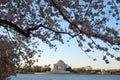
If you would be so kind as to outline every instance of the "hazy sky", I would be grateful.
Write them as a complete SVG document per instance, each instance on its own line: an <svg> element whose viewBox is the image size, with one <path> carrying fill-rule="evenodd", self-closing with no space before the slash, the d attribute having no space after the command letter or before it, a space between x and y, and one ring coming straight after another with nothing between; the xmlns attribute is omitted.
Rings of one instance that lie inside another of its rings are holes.
<svg viewBox="0 0 120 80"><path fill-rule="evenodd" d="M66 36L64 37L65 41L65 44L59 44L61 43L57 42L57 47L58 47L57 51L54 51L54 49L50 49L46 44L40 41L40 44L42 44L38 47L44 51L42 55L41 53L41 57L39 58L39 62L34 65L40 65L42 66L50 64L52 65L58 61L58 60L62 60L67 64L71 66L72 68L79 67L92 66L94 68L98 68L102 69L100 68L109 69L120 69L120 61L115 61L117 60L108 57L108 58L110 61L110 63L108 64L104 63L106 62L102 60L102 56L105 54L101 51L96 51L95 49L95 52L91 53L89 53L87 54L93 57L97 58L97 61L94 61L87 56L80 48L79 46L78 48L78 45L75 39L73 39L69 42L66 41L67 38L68 40L68 36ZM116 26L115 25L114 19L113 21L106 24L115 28L119 28ZM113 50L109 51L113 54L115 54L115 56L120 56L120 51L111 51ZM105 45L104 44L104 43L98 40L94 40L98 43L99 41L100 45L102 45L107 46ZM67 26L68 24L66 22L62 22L60 23L64 25L62 26ZM82 44L85 45L87 44Z"/></svg>
<svg viewBox="0 0 120 80"><path fill-rule="evenodd" d="M38 65L42 66L50 64L52 65L58 61L58 60L62 60L67 64L73 68L78 67L92 66L94 68L98 68L102 69L100 68L109 69L116 69L114 68L120 69L120 62L110 58L110 64L106 64L102 59L102 52L98 51L97 51L94 53L88 53L90 56L97 57L97 61L94 61L91 59L82 51L81 50L77 45L77 44L74 40L74 38L72 41L67 43L67 42L64 44L59 44L58 42L58 47L57 51L54 51L54 49L49 49L48 45L47 45L43 43L40 44L42 45L38 48L43 49L44 52L42 53L40 59L39 57L39 62L34 65ZM114 52L112 53L114 53L118 56L119 55L120 57L120 54L117 52L112 51Z"/></svg>
<svg viewBox="0 0 120 80"><path fill-rule="evenodd" d="M116 61L115 59L112 59L108 57L109 61L110 59L110 64L106 64L105 61L102 60L102 56L105 54L101 51L96 51L95 49L95 52L91 53L89 53L87 54L93 57L97 58L97 61L94 61L87 56L80 48L79 46L78 48L78 45L75 39L73 39L69 42L66 42L66 39L69 37L67 36L64 37L65 41L65 44L60 44L58 41L57 46L58 47L57 51L54 51L54 49L49 49L48 45L45 45L47 44L40 42L42 41L39 41L41 45L38 47L44 51L42 55L41 53L41 57L39 58L39 62L35 64L37 65L41 65L41 66L50 64L52 65L58 61L58 60L62 60L67 64L71 66L72 68L79 67L92 66L93 68L97 68L112 69L116 69L114 68L120 69L120 61ZM113 19L112 19L113 21L106 24L115 28L119 28L116 26L115 27L115 23ZM115 56L120 56L120 51L116 52L118 51L111 51L113 50L109 51L113 54L117 55ZM100 45L102 45L107 46L105 45L104 44L104 43L98 40L94 40L98 43L99 41ZM63 21L63 22L60 23L64 25L61 26L65 26L69 25L67 23ZM87 44L82 44L85 45Z"/></svg>

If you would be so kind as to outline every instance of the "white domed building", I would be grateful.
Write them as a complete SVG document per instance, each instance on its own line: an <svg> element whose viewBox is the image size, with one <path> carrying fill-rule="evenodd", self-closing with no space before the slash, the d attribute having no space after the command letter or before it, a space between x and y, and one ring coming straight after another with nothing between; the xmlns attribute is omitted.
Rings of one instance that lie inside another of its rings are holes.
<svg viewBox="0 0 120 80"><path fill-rule="evenodd" d="M67 66L68 65L63 62L65 61L59 60L59 62L58 60L56 64L53 64L53 71L52 69L51 73L70 73L70 71L66 71Z"/></svg>

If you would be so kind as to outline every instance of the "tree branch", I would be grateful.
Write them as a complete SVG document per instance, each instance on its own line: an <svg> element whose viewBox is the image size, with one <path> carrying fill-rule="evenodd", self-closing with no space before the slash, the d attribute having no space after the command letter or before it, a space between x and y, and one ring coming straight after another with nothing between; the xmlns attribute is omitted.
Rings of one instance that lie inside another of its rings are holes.
<svg viewBox="0 0 120 80"><path fill-rule="evenodd" d="M73 35L68 32L60 31L54 30L41 24L40 26L39 24L39 28L41 26L42 27L49 30L58 34L66 34L73 38L74 37L77 35Z"/></svg>
<svg viewBox="0 0 120 80"><path fill-rule="evenodd" d="M76 27L80 32L81 33L82 32L77 25L69 21L65 16L61 9L55 4L54 0L51 0L51 1L53 5L60 13L65 20L70 24Z"/></svg>
<svg viewBox="0 0 120 80"><path fill-rule="evenodd" d="M60 13L65 20L70 24L74 26L75 26L75 29L76 27L79 31L79 33L82 33L86 35L86 36L90 36L96 38L98 38L102 40L111 44L112 45L120 45L120 37L119 37L115 40L114 41L112 37L108 37L107 35L107 37L104 35L92 32L92 31L88 33L88 32L82 30L75 24L71 22L67 19L62 11L56 4L54 1L55 0L51 0L51 1L53 5ZM81 25L83 26L82 23Z"/></svg>
<svg viewBox="0 0 120 80"><path fill-rule="evenodd" d="M9 21L0 19L0 25L4 27L5 28L7 28L8 26L5 25L9 25L9 29L10 28L13 29L26 37L29 37L30 36L30 32L38 29L40 27L29 28L25 31L20 28L20 27L13 23ZM41 25L40 23L39 27Z"/></svg>
<svg viewBox="0 0 120 80"><path fill-rule="evenodd" d="M39 27L42 27L51 31L59 34L59 33L64 34L66 34L72 37L76 36L74 35L69 34L71 33L61 31L57 31L45 26L41 24L40 24L37 26L33 28L29 28L25 31L23 30L19 27L13 23L12 22L0 19L0 25L7 29L8 27L8 26L5 25L9 25L9 29L10 27L12 29L13 27L13 29L26 37L29 37L31 33L29 32L39 29Z"/></svg>

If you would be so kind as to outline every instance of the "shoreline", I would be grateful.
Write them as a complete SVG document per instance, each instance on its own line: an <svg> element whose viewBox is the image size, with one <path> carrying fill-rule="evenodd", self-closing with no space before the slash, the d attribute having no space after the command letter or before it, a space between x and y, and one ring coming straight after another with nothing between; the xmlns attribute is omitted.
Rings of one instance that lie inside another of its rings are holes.
<svg viewBox="0 0 120 80"><path fill-rule="evenodd" d="M69 73L56 73L44 72L40 73L42 72L32 72L34 73L30 72L32 73L16 73L19 74L59 74L57 75L62 74L72 74L85 75L120 75L120 74L94 74L82 73L71 73L73 72Z"/></svg>

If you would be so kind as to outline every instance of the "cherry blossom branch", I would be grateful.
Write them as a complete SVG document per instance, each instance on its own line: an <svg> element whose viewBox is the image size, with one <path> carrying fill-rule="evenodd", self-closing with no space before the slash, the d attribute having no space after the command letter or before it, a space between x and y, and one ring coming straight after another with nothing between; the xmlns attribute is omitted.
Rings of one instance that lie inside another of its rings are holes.
<svg viewBox="0 0 120 80"><path fill-rule="evenodd" d="M42 26L40 27L44 28L56 33L57 34L66 34L73 38L74 37L77 35L72 35L71 33L62 31L58 31L45 26L41 24L41 25L38 26Z"/></svg>
<svg viewBox="0 0 120 80"><path fill-rule="evenodd" d="M74 25L80 32L81 33L82 32L77 25L69 21L65 16L61 9L55 4L54 0L51 0L51 1L53 5L60 13L65 20L72 25Z"/></svg>
<svg viewBox="0 0 120 80"><path fill-rule="evenodd" d="M65 20L71 25L72 25L80 31L78 32L85 34L86 36L90 36L96 38L98 38L102 40L111 44L112 45L118 45L119 47L120 43L120 37L117 37L117 39L113 40L113 37L109 37L104 35L93 32L92 31L88 32L82 30L75 24L71 22L67 19L62 11L56 4L54 1L55 0L51 0L51 1L53 5L60 13ZM82 26L84 25L82 24L81 24Z"/></svg>
<svg viewBox="0 0 120 80"><path fill-rule="evenodd" d="M39 29L41 27L42 27L49 30L58 34L66 34L72 37L76 36L74 35L73 35L67 32L60 31L54 30L41 24L40 24L37 26L33 28L29 28L25 31L26 30L23 30L15 24L9 21L4 20L0 19L0 25L4 27L5 28L9 27L5 25L9 25L10 28L14 28L13 29L26 37L29 37L31 33L29 32Z"/></svg>
<svg viewBox="0 0 120 80"><path fill-rule="evenodd" d="M0 25L4 27L5 28L7 28L8 26L5 25L9 25L9 29L10 28L13 29L26 37L29 37L30 36L30 32L38 29L40 27L29 28L25 31L20 28L20 27L15 24L11 22L6 20L0 19ZM41 25L40 23L39 27Z"/></svg>

